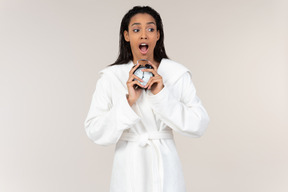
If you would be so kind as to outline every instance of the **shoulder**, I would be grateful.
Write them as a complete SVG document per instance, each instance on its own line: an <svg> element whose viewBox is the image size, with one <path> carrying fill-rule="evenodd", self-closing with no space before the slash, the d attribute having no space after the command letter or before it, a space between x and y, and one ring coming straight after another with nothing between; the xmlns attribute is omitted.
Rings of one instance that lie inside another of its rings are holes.
<svg viewBox="0 0 288 192"><path fill-rule="evenodd" d="M191 76L191 72L187 67L182 64L172 60L168 59L162 59L158 69L158 72L162 77L164 81L165 82L171 84L175 83L178 80L184 77L187 77L187 75Z"/></svg>
<svg viewBox="0 0 288 192"><path fill-rule="evenodd" d="M133 65L133 63L132 61L125 64L108 66L106 67L100 71L99 72L99 79L102 79L102 82L105 82L114 88L121 89L126 87L126 83L129 77L129 72L131 69Z"/></svg>
<svg viewBox="0 0 288 192"><path fill-rule="evenodd" d="M115 78L119 80L125 79L126 81L129 75L129 70L130 72L132 65L133 67L133 62L131 61L126 64L122 64L116 65L108 66L100 71L99 72L100 77L104 76L106 77Z"/></svg>

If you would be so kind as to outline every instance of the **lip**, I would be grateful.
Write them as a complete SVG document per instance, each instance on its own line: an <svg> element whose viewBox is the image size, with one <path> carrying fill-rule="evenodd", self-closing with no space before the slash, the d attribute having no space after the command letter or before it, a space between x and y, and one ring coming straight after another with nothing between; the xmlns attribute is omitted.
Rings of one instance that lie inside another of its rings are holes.
<svg viewBox="0 0 288 192"><path fill-rule="evenodd" d="M147 43L143 42L141 43L140 43L138 47L140 52L140 53L144 55L148 53L149 49L149 45ZM143 52L140 48L140 44L141 45L144 44L148 46L146 50L144 51Z"/></svg>

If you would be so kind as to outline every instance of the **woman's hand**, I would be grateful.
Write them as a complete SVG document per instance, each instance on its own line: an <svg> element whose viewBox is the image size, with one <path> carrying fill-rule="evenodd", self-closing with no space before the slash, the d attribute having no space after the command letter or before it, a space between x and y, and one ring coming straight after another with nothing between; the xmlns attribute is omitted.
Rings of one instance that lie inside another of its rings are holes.
<svg viewBox="0 0 288 192"><path fill-rule="evenodd" d="M134 73L134 72L140 64L138 62L138 64L133 66L129 73L129 77L127 83L126 82L128 91L127 99L130 106L132 106L137 100L141 94L142 93L142 89L140 87L145 88L143 87L145 86L141 85L137 80L140 80L139 81L143 82L143 80L132 73ZM134 80L134 79L138 79L136 80ZM136 86L140 86L138 87Z"/></svg>
<svg viewBox="0 0 288 192"><path fill-rule="evenodd" d="M151 66L152 64L153 69L143 69L142 71L150 72L153 73L154 76L150 78L145 87L146 88L148 88L148 90L152 90L151 91L154 95L160 92L164 87L162 76L161 76L157 73L157 69L158 69L154 64L149 61L148 62Z"/></svg>

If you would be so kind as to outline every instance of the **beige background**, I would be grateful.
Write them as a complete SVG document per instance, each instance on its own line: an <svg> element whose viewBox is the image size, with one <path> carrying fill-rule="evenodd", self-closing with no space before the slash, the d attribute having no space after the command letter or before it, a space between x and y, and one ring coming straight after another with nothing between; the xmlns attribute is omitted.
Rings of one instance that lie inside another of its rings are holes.
<svg viewBox="0 0 288 192"><path fill-rule="evenodd" d="M176 134L176 142L183 165L188 192L257 192L288 192L288 186L288 120L288 57L287 53L288 27L288 4L286 0L200 0L178 1L144 1L41 0L0 0L0 156L0 192L108 192L111 171L114 146L104 147L92 143L85 134L83 124L87 114L98 75L98 71L115 60L118 52L118 34L121 18L133 5L151 5L160 13L164 22L165 42L168 55L174 60L182 63L192 70L193 77L198 93L211 118L210 127L201 139L192 139Z"/></svg>

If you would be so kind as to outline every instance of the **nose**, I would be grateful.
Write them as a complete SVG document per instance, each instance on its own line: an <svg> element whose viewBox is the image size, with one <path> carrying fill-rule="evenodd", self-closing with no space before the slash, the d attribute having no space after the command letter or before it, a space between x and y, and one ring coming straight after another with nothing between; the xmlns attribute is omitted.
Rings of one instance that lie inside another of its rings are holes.
<svg viewBox="0 0 288 192"><path fill-rule="evenodd" d="M146 30L143 30L141 35L141 39L147 39Z"/></svg>

